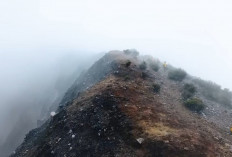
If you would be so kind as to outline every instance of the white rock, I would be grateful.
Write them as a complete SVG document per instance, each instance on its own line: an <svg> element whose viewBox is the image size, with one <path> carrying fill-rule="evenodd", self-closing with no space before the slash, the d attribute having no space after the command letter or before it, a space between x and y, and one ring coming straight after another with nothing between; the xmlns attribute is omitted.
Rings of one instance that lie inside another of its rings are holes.
<svg viewBox="0 0 232 157"><path fill-rule="evenodd" d="M56 114L54 111L50 113L50 114L53 118Z"/></svg>
<svg viewBox="0 0 232 157"><path fill-rule="evenodd" d="M74 133L72 136L73 140L75 137Z"/></svg>
<svg viewBox="0 0 232 157"><path fill-rule="evenodd" d="M144 139L142 138L138 138L137 141L138 143L142 144L144 141Z"/></svg>

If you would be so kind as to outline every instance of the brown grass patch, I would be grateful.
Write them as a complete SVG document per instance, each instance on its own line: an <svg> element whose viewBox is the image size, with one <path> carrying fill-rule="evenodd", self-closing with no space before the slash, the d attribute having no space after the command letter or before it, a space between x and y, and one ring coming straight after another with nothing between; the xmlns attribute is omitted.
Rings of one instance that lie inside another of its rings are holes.
<svg viewBox="0 0 232 157"><path fill-rule="evenodd" d="M139 121L139 125L143 128L145 133L148 134L149 137L164 137L170 135L176 135L178 134L178 130L165 125L164 124L160 122L160 123L151 124L150 122L141 121L140 123Z"/></svg>

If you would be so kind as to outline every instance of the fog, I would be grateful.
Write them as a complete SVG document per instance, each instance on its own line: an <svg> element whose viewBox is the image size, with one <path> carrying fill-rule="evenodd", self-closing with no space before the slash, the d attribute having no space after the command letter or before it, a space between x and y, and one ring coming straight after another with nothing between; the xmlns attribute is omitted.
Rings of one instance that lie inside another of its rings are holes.
<svg viewBox="0 0 232 157"><path fill-rule="evenodd" d="M95 55L87 53L76 53L66 50L64 53L59 50L45 49L32 52L11 52L2 54L1 61L1 76L0 80L1 84L0 95L0 102L1 106L0 115L0 148L1 156L13 151L23 139L28 131L40 125L40 121L44 121L48 118L51 111L55 111L64 94L82 71L87 69L101 54L97 54Z"/></svg>
<svg viewBox="0 0 232 157"><path fill-rule="evenodd" d="M232 12L232 2L228 0L196 0L192 2L187 2L183 0L172 1L170 0L159 1L149 0L119 0L115 1L99 0L98 1L90 0L81 1L75 0L9 0L0 2L0 114L0 145L4 143L7 138L16 132L12 132L19 122L25 122L23 131L19 134L23 139L23 133L36 126L36 120L45 116L41 113L45 107L47 109L55 102L59 100L63 93L67 89L82 70L87 67L99 57L98 53L116 49L121 50L131 48L135 48L143 54L150 54L177 67L181 67L192 75L218 83L224 88L232 88L231 79L232 81L232 30L231 32L232 24L231 20Z"/></svg>

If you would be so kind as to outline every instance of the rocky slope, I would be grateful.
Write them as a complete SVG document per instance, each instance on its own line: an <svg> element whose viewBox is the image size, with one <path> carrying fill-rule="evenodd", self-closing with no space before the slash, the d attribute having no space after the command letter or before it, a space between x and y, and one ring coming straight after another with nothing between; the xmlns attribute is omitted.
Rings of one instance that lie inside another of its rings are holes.
<svg viewBox="0 0 232 157"><path fill-rule="evenodd" d="M55 156L60 157L95 156L96 157L101 156L150 157L210 157L223 156L228 157L232 156L232 139L227 130L212 122L211 118L207 118L207 115L193 113L184 107L181 95L181 89L183 82L177 82L167 79L167 73L161 69L158 73L150 69L142 70L138 65L142 62L136 57L131 55L127 55L123 52L115 51L107 54L90 68L87 72L82 75L68 91L60 105L56 115L39 128L31 131L26 137L23 143L11 157L51 157ZM160 93L153 92L153 83L161 85Z"/></svg>

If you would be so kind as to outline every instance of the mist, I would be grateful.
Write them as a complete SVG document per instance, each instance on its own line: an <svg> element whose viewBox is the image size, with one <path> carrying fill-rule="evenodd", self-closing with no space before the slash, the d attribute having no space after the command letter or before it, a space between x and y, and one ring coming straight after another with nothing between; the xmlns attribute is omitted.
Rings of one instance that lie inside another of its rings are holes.
<svg viewBox="0 0 232 157"><path fill-rule="evenodd" d="M81 72L92 64L99 57L98 53L113 50L122 50L130 48L134 48L144 55L151 55L174 66L183 68L191 75L215 82L224 88L228 88L232 90L232 85L230 80L232 80L232 47L231 43L232 39L231 23L232 9L232 2L228 0L197 0L193 2L187 2L183 0L172 1L168 0L162 1L146 0L142 1L138 0L126 0L110 1L102 0L96 1L90 0L80 1L68 0L64 1L60 0L23 0L21 1L11 0L0 2L0 116L0 145L2 145L10 135L16 132L12 132L19 122L25 122L24 127L18 138L18 142L23 139L24 133L37 126L37 120L44 118L43 110L51 110L52 104L58 103L64 93Z"/></svg>
<svg viewBox="0 0 232 157"><path fill-rule="evenodd" d="M43 48L74 50L77 52L85 51L90 52L105 52L116 49L121 50L131 48L135 48L141 52L147 54L151 54L185 69L192 74L217 83L232 90L232 86L229 80L232 78L231 70L232 48L231 44L232 38L232 24L230 19L232 14L231 8L232 2L228 0L221 1L217 0L210 1L208 0L189 2L183 0L173 1L168 0L162 1L158 1L144 0L146 1L133 0L109 2L105 0L95 1L91 0L83 1L79 1L69 0L65 1L59 0L33 0L35 1L24 0L19 2L14 0L0 2L0 17L1 21L0 26L0 54L5 53L9 50L20 53L25 49L34 51Z"/></svg>
<svg viewBox="0 0 232 157"><path fill-rule="evenodd" d="M1 84L0 95L0 127L1 125L0 134L0 149L1 155L5 156L5 155L13 152L22 141L27 133L32 129L38 127L43 122L49 118L49 113L57 110L58 105L65 93L81 72L88 69L90 65L102 55L102 54L76 53L68 51L62 52L57 50L43 49L41 53L37 52L10 52L2 55L1 62L1 75L0 80Z"/></svg>

